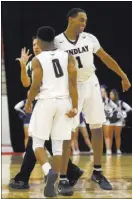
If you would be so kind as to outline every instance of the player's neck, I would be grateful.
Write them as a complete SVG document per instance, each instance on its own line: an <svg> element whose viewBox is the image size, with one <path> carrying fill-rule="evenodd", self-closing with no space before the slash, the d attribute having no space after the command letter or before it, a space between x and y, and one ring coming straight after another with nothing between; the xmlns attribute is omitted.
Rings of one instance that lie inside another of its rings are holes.
<svg viewBox="0 0 132 199"><path fill-rule="evenodd" d="M76 40L78 36L78 34L73 30L71 29L73 28L68 27L67 28L64 33L69 40Z"/></svg>
<svg viewBox="0 0 132 199"><path fill-rule="evenodd" d="M49 43L47 46L46 42L42 49L42 51L50 51L55 50L55 48L54 44L49 45Z"/></svg>

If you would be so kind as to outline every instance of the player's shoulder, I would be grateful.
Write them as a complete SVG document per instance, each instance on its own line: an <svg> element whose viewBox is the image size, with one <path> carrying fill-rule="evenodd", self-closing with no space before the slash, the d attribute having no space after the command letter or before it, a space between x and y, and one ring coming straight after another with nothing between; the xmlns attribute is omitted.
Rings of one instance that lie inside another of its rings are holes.
<svg viewBox="0 0 132 199"><path fill-rule="evenodd" d="M37 57L37 59L41 57L41 55L42 57L45 52L43 51L41 52L33 58L36 59Z"/></svg>
<svg viewBox="0 0 132 199"><path fill-rule="evenodd" d="M64 36L63 32L55 36L55 39L58 39L56 40L64 38Z"/></svg>
<svg viewBox="0 0 132 199"><path fill-rule="evenodd" d="M93 41L97 40L97 37L94 35L90 33L86 32L82 32L80 36L83 38L85 38Z"/></svg>
<svg viewBox="0 0 132 199"><path fill-rule="evenodd" d="M40 61L41 60L46 59L48 57L49 51L43 51L34 57L36 58L36 59Z"/></svg>
<svg viewBox="0 0 132 199"><path fill-rule="evenodd" d="M63 57L64 56L68 56L68 52L65 51L60 49L57 49L56 52L56 54L58 54Z"/></svg>
<svg viewBox="0 0 132 199"><path fill-rule="evenodd" d="M62 43L63 42L65 38L63 33L58 34L55 38L55 43Z"/></svg>

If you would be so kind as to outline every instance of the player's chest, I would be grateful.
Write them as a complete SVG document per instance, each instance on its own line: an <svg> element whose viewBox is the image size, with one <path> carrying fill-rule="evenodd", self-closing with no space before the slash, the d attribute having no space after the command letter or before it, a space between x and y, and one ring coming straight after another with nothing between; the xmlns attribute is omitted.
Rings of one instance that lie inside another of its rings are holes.
<svg viewBox="0 0 132 199"><path fill-rule="evenodd" d="M85 40L81 40L81 39L75 44L71 42L67 41L66 41L60 44L59 43L59 48L67 52L72 55L75 55L85 53L93 53L93 43L89 41Z"/></svg>

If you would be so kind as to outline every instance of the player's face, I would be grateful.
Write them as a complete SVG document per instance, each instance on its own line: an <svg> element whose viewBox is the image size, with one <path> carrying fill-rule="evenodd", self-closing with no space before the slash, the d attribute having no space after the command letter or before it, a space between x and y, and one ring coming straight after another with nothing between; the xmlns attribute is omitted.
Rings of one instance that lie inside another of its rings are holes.
<svg viewBox="0 0 132 199"><path fill-rule="evenodd" d="M81 12L79 12L77 16L72 18L70 18L70 24L74 27L72 28L76 31L75 32L79 34L79 33L83 32L86 26L87 22L87 15L85 13Z"/></svg>
<svg viewBox="0 0 132 199"><path fill-rule="evenodd" d="M112 92L110 92L110 99L113 100L115 99L114 93Z"/></svg>
<svg viewBox="0 0 132 199"><path fill-rule="evenodd" d="M101 93L103 98L105 98L107 94L106 93L105 89L103 88L101 88Z"/></svg>
<svg viewBox="0 0 132 199"><path fill-rule="evenodd" d="M34 39L33 42L33 51L35 55L36 55L40 54L41 50L38 44L38 40L36 39Z"/></svg>

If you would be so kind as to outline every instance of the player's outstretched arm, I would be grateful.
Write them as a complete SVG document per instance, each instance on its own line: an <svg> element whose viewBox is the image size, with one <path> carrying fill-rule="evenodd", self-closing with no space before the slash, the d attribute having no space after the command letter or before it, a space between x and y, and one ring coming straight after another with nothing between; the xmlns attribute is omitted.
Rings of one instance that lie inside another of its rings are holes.
<svg viewBox="0 0 132 199"><path fill-rule="evenodd" d="M68 67L69 83L69 91L72 101L72 105L73 109L70 111L69 112L67 115L69 116L67 117L73 117L77 114L78 106L78 97L77 82L77 71L75 65L75 61L73 56L69 56L68 61Z"/></svg>
<svg viewBox="0 0 132 199"><path fill-rule="evenodd" d="M122 85L123 91L127 91L131 86L131 84L128 79L127 76L123 71L115 60L108 54L107 54L105 50L101 47L97 52L96 54L108 68L115 72L115 73L121 77L122 81Z"/></svg>
<svg viewBox="0 0 132 199"><path fill-rule="evenodd" d="M20 63L21 67L21 81L24 87L29 87L31 83L31 81L27 73L26 66L27 63L29 59L32 55L33 54L29 54L29 50L26 51L26 48L22 48L21 51L21 57L20 58L16 58L16 61L17 59Z"/></svg>
<svg viewBox="0 0 132 199"><path fill-rule="evenodd" d="M31 112L31 105L33 100L34 100L40 89L43 76L43 71L41 65L39 61L35 56L32 61L32 62L33 78L31 86L29 92L29 94L25 107L26 112Z"/></svg>

